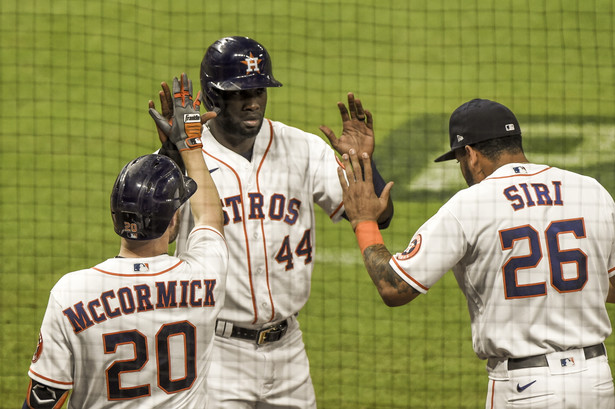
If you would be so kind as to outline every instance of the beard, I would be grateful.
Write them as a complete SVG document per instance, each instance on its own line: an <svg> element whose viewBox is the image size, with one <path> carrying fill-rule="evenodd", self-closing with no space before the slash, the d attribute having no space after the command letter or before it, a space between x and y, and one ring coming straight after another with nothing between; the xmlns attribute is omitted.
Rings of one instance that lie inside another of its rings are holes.
<svg viewBox="0 0 615 409"><path fill-rule="evenodd" d="M263 120L262 116L260 119L257 126L246 126L243 121L229 115L222 114L215 118L216 124L222 128L226 134L232 135L240 139L250 139L255 137L259 132L262 126Z"/></svg>
<svg viewBox="0 0 615 409"><path fill-rule="evenodd" d="M473 176L467 164L467 161L460 161L460 165L462 174L468 186L471 186L475 184L475 181Z"/></svg>

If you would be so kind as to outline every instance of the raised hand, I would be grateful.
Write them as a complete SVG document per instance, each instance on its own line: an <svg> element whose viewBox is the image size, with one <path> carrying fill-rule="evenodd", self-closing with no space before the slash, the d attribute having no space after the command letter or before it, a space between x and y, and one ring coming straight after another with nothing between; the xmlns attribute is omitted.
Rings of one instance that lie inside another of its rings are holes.
<svg viewBox="0 0 615 409"><path fill-rule="evenodd" d="M338 139L334 132L328 127L323 125L319 128L329 140L333 148L339 153L343 155L349 153L350 149L354 149L359 155L366 152L370 158L374 150L374 143L373 120L371 112L364 109L360 100L354 97L354 93L348 93L348 109L342 101L337 104L342 120L342 134Z"/></svg>
<svg viewBox="0 0 615 409"><path fill-rule="evenodd" d="M165 104L163 100L167 100L167 110L168 108L168 97L161 98L163 112L163 116L154 109L150 106L149 111L159 130L159 137L161 132L176 146L179 151L186 150L198 149L202 147L201 136L202 123L199 111L200 105L200 92L194 102L192 96L192 81L188 79L186 74L182 73L179 81L176 76L173 80L173 105L172 103L173 115L171 120L164 116ZM211 117L216 116L213 112ZM166 91L163 86L163 92Z"/></svg>
<svg viewBox="0 0 615 409"><path fill-rule="evenodd" d="M377 221L389 205L390 191L394 182L387 183L379 197L375 192L372 174L372 168L370 158L366 153L362 153L359 160L359 156L353 149L348 154L344 154L342 158L342 163L343 167L338 167L338 177L343 193L344 209L354 230L361 221Z"/></svg>
<svg viewBox="0 0 615 409"><path fill-rule="evenodd" d="M168 85L166 82L162 82L161 85L162 90L158 92L161 105L161 116L165 118L170 125L172 123L173 113L173 101L171 93ZM157 125L157 129L160 141L164 145L168 140L168 135L165 135L161 128ZM153 101L149 99L149 109L155 111L155 105Z"/></svg>

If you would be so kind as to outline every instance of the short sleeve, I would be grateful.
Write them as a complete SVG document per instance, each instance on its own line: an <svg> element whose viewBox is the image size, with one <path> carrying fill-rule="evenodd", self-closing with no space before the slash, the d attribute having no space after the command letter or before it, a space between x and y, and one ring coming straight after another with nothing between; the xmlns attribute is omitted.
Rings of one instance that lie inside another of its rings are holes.
<svg viewBox="0 0 615 409"><path fill-rule="evenodd" d="M446 207L442 207L439 211L420 227L413 237L408 246L403 252L394 254L389 263L400 277L419 292L424 293L440 279L462 259L467 249L467 242L464 232L460 223Z"/></svg>
<svg viewBox="0 0 615 409"><path fill-rule="evenodd" d="M314 202L317 204L328 214L332 221L337 222L342 219L343 209L343 202L342 191L337 173L338 163L335 153L324 141L316 137L318 141L317 147L321 149L318 161L312 166L315 171L314 178Z"/></svg>
<svg viewBox="0 0 615 409"><path fill-rule="evenodd" d="M61 389L71 389L73 385L73 374L74 358L67 335L66 328L63 327L66 321L63 317L62 309L53 296L53 289L52 291L40 330L39 341L37 348L32 359L29 371L29 375L32 379L49 386Z"/></svg>

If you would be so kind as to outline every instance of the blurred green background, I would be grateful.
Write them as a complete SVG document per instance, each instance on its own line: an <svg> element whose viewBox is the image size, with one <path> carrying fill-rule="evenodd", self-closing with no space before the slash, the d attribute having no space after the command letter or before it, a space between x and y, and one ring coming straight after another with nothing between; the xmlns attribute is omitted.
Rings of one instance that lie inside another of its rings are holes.
<svg viewBox="0 0 615 409"><path fill-rule="evenodd" d="M339 133L341 126L336 105L352 90L375 115L376 161L385 179L394 181L395 220L383 235L391 250L404 250L414 231L464 184L456 163L433 164L433 158L447 150L448 115L460 104L475 97L494 99L510 107L519 118L529 159L590 174L615 194L615 55L614 2L610 0L377 0L156 1L118 0L3 0L0 9L0 218L0 326L0 408L16 408L22 404L28 381L27 373L50 288L64 273L93 265L116 254L120 242L112 230L108 198L115 177L125 162L159 147L146 104L156 98L160 83L184 72L198 79L200 61L208 44L226 35L247 35L264 44L273 58L275 76L285 86L270 90L267 116L322 136L317 126L325 123ZM469 319L464 299L451 274L410 305L395 309L385 308L363 267L353 234L346 222L335 226L319 212L312 296L301 317L319 408L483 408L487 383L484 363L476 358L471 347ZM608 338L607 348L615 352L615 340Z"/></svg>

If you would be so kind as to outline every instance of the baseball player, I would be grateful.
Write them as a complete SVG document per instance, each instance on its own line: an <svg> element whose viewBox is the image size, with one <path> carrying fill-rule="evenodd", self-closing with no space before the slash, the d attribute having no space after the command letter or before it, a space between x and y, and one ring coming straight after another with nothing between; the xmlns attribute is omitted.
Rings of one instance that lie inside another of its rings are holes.
<svg viewBox="0 0 615 409"><path fill-rule="evenodd" d="M226 300L217 323L208 383L211 408L315 408L315 398L302 336L296 316L308 300L315 248L314 204L319 205L335 223L343 217L342 191L337 180L335 151L319 137L264 117L267 100L267 88L282 86L273 76L270 55L260 43L245 37L227 37L214 42L207 50L201 64L201 82L205 107L219 114L202 130L203 154L222 200L226 236L230 253ZM343 132L339 139L329 128L322 128L336 150L346 152L351 148L374 151L372 115L363 109L360 101L349 93L347 109L343 103L338 103L343 123ZM183 251L191 224L190 215L186 212L180 226L177 249ZM150 112L159 124L164 115L169 93L164 83L161 93L162 115L157 113L150 100ZM385 228L392 215L392 205L390 201L379 222ZM379 186L384 187L383 179L377 175Z"/></svg>
<svg viewBox="0 0 615 409"><path fill-rule="evenodd" d="M371 186L368 154L353 152L343 160L346 171L339 169L339 180L344 190L345 208L356 234L366 267L384 302L390 306L404 305L427 291L451 268L466 298L471 318L473 346L479 358L486 359L489 378L486 408L615 408L613 383L603 342L612 331L605 304L610 282L615 284L615 206L610 194L594 179L557 168L528 162L522 149L520 124L508 108L491 100L475 99L460 106L450 117L450 150L435 161L457 159L469 188L460 191L416 232L405 250L392 255L385 246L375 221L387 198L392 184L387 185L379 199ZM365 182L362 177L361 163L365 170Z"/></svg>
<svg viewBox="0 0 615 409"><path fill-rule="evenodd" d="M192 106L191 88L183 75L180 83L174 80L175 102L174 126L168 132L178 147L190 178L184 177L177 165L166 156L155 154L140 157L128 163L119 174L111 193L111 208L115 232L122 237L119 255L93 267L67 274L53 287L41 328L38 345L29 370L31 381L23 408L43 409L60 408L71 390L68 408L202 408L206 398L206 375L209 365L216 318L224 300L228 250L223 234L223 218L218 195L200 152L200 115ZM178 209L189 197L196 227L190 231L184 252L177 257L167 255L169 241L178 228Z"/></svg>

